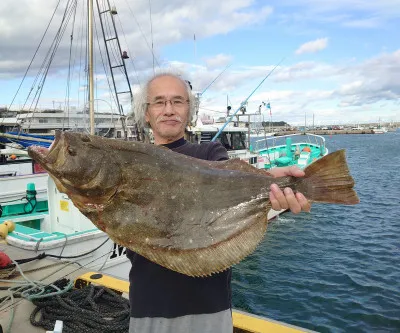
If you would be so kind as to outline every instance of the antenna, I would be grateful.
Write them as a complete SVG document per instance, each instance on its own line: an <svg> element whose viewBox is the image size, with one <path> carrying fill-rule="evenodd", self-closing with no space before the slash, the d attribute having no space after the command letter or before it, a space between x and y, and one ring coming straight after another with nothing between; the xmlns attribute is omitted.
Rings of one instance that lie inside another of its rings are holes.
<svg viewBox="0 0 400 333"><path fill-rule="evenodd" d="M153 71L154 76L155 74L155 63L154 51L153 34L152 18L151 1L152 0L149 0L149 4L150 18L151 36L151 41L152 55Z"/></svg>

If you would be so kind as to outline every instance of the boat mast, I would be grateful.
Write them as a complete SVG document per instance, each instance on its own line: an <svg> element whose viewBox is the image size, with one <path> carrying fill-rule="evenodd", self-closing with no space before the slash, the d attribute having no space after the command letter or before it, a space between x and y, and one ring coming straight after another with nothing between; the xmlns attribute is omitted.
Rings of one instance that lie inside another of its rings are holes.
<svg viewBox="0 0 400 333"><path fill-rule="evenodd" d="M94 127L94 95L93 72L93 0L88 0L88 45L89 43L88 52L88 64L89 76L88 80L89 86L89 104L90 126L90 134L93 135L95 134Z"/></svg>

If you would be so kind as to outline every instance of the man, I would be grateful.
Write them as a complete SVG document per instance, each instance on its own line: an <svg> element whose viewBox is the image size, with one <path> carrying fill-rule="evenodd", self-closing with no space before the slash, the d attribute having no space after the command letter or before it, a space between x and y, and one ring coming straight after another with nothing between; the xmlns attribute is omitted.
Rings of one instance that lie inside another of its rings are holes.
<svg viewBox="0 0 400 333"><path fill-rule="evenodd" d="M209 333L213 332L224 333L232 333L231 298L231 269L205 278L194 278L172 271L160 266L133 252L128 250L127 254L132 263L130 274L130 300L131 308L130 333ZM147 126L152 129L155 145L162 145L179 153L206 160L212 160L216 161L228 159L227 151L219 142L213 142L200 144L193 144L184 140L185 129L194 113L194 97L188 84L179 77L172 74L161 74L152 78L136 96L134 104L134 113L139 126ZM277 185L271 185L270 196L272 207L277 210L290 208L293 213L298 213L302 210L309 211L310 205L304 196L299 193L294 195L292 190L288 188L282 192ZM288 175L297 176L304 176L303 172L296 168L282 168L271 170L274 176L279 177Z"/></svg>

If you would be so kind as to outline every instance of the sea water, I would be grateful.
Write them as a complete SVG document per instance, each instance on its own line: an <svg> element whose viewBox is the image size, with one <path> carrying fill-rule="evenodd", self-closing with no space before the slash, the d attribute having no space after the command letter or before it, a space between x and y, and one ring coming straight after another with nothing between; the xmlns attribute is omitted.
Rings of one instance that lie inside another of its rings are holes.
<svg viewBox="0 0 400 333"><path fill-rule="evenodd" d="M303 213L297 215L287 213L270 223L265 238L254 253L234 268L233 279L233 307L319 332L400 332L400 131L378 135L334 135L325 137L330 152L345 148L351 173L356 183L355 187L361 202L354 206L313 204L311 214Z"/></svg>

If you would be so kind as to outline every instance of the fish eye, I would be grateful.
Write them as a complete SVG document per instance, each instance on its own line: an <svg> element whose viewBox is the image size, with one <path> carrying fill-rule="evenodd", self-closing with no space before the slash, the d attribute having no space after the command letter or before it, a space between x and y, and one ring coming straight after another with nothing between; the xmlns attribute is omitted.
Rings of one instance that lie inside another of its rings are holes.
<svg viewBox="0 0 400 333"><path fill-rule="evenodd" d="M70 147L68 147L67 150L69 154L69 155L74 156L76 156L77 152L76 154L76 150Z"/></svg>
<svg viewBox="0 0 400 333"><path fill-rule="evenodd" d="M87 135L82 135L81 138L82 141L85 142L90 142L91 141L89 136Z"/></svg>

